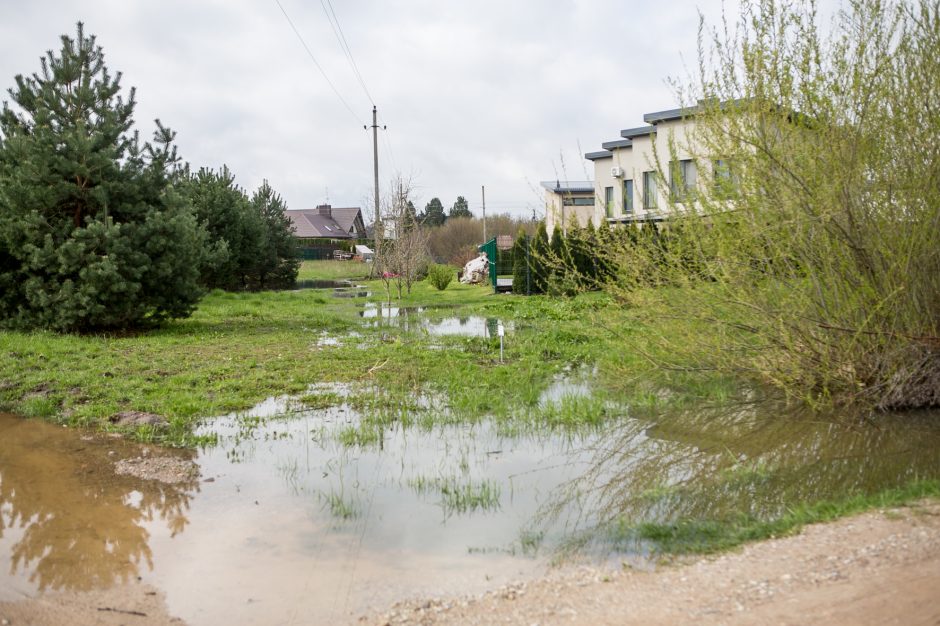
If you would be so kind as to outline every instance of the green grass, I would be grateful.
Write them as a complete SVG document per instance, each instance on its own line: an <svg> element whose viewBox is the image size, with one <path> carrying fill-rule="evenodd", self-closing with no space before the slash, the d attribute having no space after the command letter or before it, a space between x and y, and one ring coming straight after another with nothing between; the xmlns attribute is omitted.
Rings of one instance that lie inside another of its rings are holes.
<svg viewBox="0 0 940 626"><path fill-rule="evenodd" d="M505 360L501 364L497 340L455 336L431 337L421 332L407 332L390 319L376 326L364 326L358 314L363 300L333 298L326 292L313 290L235 294L216 291L207 295L191 318L138 334L81 336L39 332L0 332L0 410L81 426L111 429L108 417L122 410L142 410L167 417L170 427L138 434L149 441L188 446L205 442L192 437L193 426L201 419L248 408L272 395L304 394L312 383L349 382L381 393L347 398L351 407L369 413L358 435L349 430L343 441L357 446L374 442L375 425L418 420L425 428L437 423L471 422L491 418L506 422L507 431L520 427L568 428L599 424L611 417L603 404L591 399L572 399L547 408L537 404L541 393L564 367L580 363L599 364L599 383L622 401L633 403L655 394L665 385L675 389L669 402L727 395L725 383L697 383L693 376L673 379L656 372L650 361L631 347L652 345L643 338L669 328L650 328L639 321L635 312L618 306L601 294L587 294L571 300L493 294L491 288L454 283L442 292L422 280L396 305L427 307L423 315L432 319L455 315L477 315L515 322L515 330L505 338ZM299 399L314 409L337 404L336 396L314 393ZM316 262L314 270L322 276L354 264L347 262ZM351 332L360 334L355 340L320 346L322 336L341 337ZM385 298L380 280L368 284L374 302ZM434 410L420 409L414 403L419 398L439 398Z"/></svg>
<svg viewBox="0 0 940 626"><path fill-rule="evenodd" d="M635 525L621 523L613 532L622 539L627 538L652 541L660 552L672 554L706 554L729 550L749 542L795 534L808 524L826 522L874 509L905 506L925 498L940 498L940 480L914 481L903 487L881 491L872 495L855 495L844 498L795 505L780 517L764 520L746 515L739 515L723 519L685 519L670 523L656 523L648 522Z"/></svg>
<svg viewBox="0 0 940 626"><path fill-rule="evenodd" d="M335 490L328 493L320 493L320 500L334 518L345 521L357 518L361 515L360 507L351 499L345 498L342 493L337 493Z"/></svg>
<svg viewBox="0 0 940 626"><path fill-rule="evenodd" d="M304 260L298 272L298 280L332 280L355 279L364 279L369 276L371 265L355 261L334 261L330 260L320 261Z"/></svg>
<svg viewBox="0 0 940 626"><path fill-rule="evenodd" d="M339 394L335 392L316 392L302 395L297 401L305 408L310 409L325 409L343 404L343 397Z"/></svg>

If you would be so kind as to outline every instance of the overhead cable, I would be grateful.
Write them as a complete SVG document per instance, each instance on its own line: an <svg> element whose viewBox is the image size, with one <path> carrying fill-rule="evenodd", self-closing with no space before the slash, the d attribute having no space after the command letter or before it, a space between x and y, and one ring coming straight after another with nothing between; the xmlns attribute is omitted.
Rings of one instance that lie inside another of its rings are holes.
<svg viewBox="0 0 940 626"><path fill-rule="evenodd" d="M365 124L355 112L338 90L316 58L279 0L275 1L295 34L310 58L320 72L324 79L329 85L335 94L354 118L361 124Z"/></svg>
<svg viewBox="0 0 940 626"><path fill-rule="evenodd" d="M362 77L351 51L337 16L336 15L330 0L320 0L321 5L335 36L349 63L351 68L363 90L371 104L376 105Z"/></svg>

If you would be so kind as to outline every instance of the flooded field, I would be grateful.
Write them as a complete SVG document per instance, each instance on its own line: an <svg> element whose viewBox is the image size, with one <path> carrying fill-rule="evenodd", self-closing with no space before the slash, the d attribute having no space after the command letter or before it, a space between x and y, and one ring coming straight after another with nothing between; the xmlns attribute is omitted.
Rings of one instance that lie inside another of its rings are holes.
<svg viewBox="0 0 940 626"><path fill-rule="evenodd" d="M642 419L623 414L600 429L536 433L490 421L470 425L422 426L422 415L448 409L430 396L378 429L364 426L371 410L361 405L362 390L333 386L312 388L312 398L331 398L330 405L307 409L295 399L271 399L251 411L210 421L203 428L219 434L219 445L197 452L163 451L5 415L0 418L0 593L3 601L47 591L100 589L138 576L166 593L170 612L193 624L285 623L295 619L327 624L403 597L478 591L540 571L556 558L622 559L642 568L647 547L623 533L623 520L663 520L685 515L718 516L738 510L763 517L778 514L788 502L878 489L914 478L940 475L940 429L933 415L886 419L876 426L787 418L750 407L722 413L699 412ZM173 485L116 473L123 462L167 454L197 464L199 476L182 474ZM583 381L560 379L541 394L541 409L588 400L591 388Z"/></svg>
<svg viewBox="0 0 940 626"><path fill-rule="evenodd" d="M200 450L176 451L129 443L121 439L0 414L0 602L56 591L83 592L141 579L165 594L169 612L191 624L338 623L406 597L478 592L540 573L557 562L603 561L645 568L655 546L638 539L637 524L692 519L720 520L743 515L772 520L793 504L874 492L921 478L940 478L940 421L936 412L873 417L870 421L801 415L769 402L744 402L731 406L640 413L599 387L594 366L567 366L551 379L540 378L496 415L466 416L458 410L460 388L451 388L451 396L418 387L409 397L395 396L373 383L312 385L299 396L271 398L250 410L204 421L199 434L216 436L217 444ZM370 334L420 333L429 348L448 343L439 337L454 336L452 350L495 335L500 322L516 338L529 328L495 317L367 303L358 307L362 328L331 334L317 329L316 348L337 351L347 344L369 347Z"/></svg>

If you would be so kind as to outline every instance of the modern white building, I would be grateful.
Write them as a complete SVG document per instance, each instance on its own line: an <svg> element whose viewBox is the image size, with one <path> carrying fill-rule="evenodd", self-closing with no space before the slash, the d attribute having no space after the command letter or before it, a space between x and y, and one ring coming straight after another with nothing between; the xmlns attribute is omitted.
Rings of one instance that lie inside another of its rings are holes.
<svg viewBox="0 0 940 626"><path fill-rule="evenodd" d="M596 227L633 222L661 221L669 208L669 193L680 205L700 183L696 162L690 150L698 106L654 112L643 115L646 125L620 130L620 138L602 144L602 150L586 153L585 158L593 163L595 175L593 183L594 203L590 210L583 204L577 213L579 225L584 226L589 218ZM569 193L561 183L550 189L550 183L541 183L546 189L546 225L550 233L555 223L570 220L558 198L570 193L572 202L576 188L584 204L587 194L584 190L590 181L575 184ZM660 180L659 168L666 170L668 180Z"/></svg>
<svg viewBox="0 0 940 626"><path fill-rule="evenodd" d="M550 235L557 223L565 234L568 227L575 223L582 228L595 218L595 188L594 181L557 181L544 181L540 183L545 191L546 226Z"/></svg>

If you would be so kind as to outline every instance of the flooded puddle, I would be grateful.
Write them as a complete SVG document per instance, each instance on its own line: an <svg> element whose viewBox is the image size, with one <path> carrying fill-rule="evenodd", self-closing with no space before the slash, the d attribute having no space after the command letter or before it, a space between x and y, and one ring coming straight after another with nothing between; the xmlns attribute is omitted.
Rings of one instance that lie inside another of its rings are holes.
<svg viewBox="0 0 940 626"><path fill-rule="evenodd" d="M384 303L366 303L358 314L373 326L392 324L406 331L426 332L433 336L458 336L492 338L497 337L499 318L470 315L445 317L438 319L428 319L425 315L428 309L424 307L406 307L390 306ZM505 332L512 333L515 329L514 321L503 321Z"/></svg>
<svg viewBox="0 0 940 626"><path fill-rule="evenodd" d="M702 410L641 420L610 407L605 427L577 432L511 428L496 422L442 426L431 417L447 408L439 398L426 397L408 407L389 407L367 390L316 386L305 399L270 399L249 412L213 420L204 427L219 434L219 446L198 452L169 452L181 460L194 460L202 474L171 485L117 474L113 468L123 460L166 452L8 416L0 417L0 600L11 600L45 591L103 588L138 576L166 593L169 611L192 624L334 623L405 597L475 592L539 572L566 547L591 559L642 557L647 547L616 534L618 520L667 520L682 516L717 516L737 510L763 517L779 514L788 503L876 490L912 479L940 476L940 422L936 414L884 417L874 426L783 416L763 406L713 412ZM535 411L577 410L594 399L585 381L561 376L542 392ZM393 417L367 429L374 412Z"/></svg>

